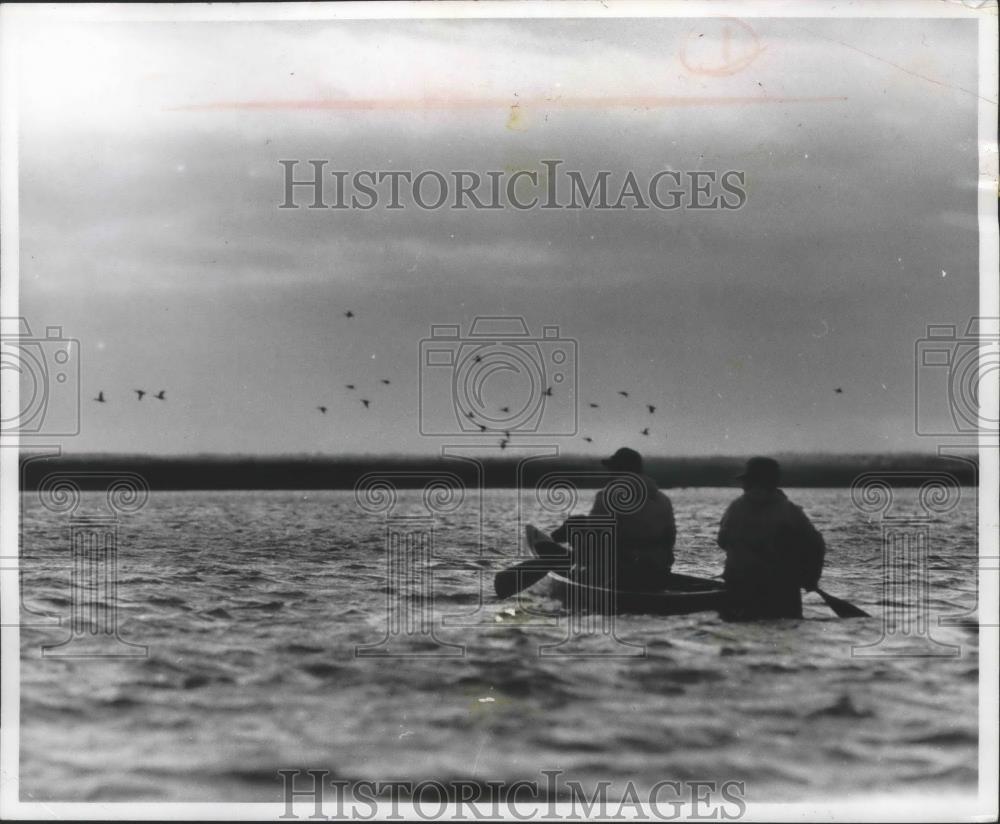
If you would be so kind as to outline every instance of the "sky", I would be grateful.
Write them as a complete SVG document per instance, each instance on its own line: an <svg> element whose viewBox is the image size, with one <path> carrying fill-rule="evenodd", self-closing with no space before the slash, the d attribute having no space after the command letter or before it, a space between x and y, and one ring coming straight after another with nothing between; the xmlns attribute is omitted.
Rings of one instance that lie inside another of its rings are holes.
<svg viewBox="0 0 1000 824"><path fill-rule="evenodd" d="M928 324L966 324L978 307L976 34L973 22L950 20L755 20L747 22L624 19L249 23L40 24L22 39L20 94L21 311L36 332L54 324L80 343L80 433L65 442L65 451L165 454L433 453L457 437L422 434L421 415L440 415L451 383L421 384L422 342L435 324L458 324L464 337L477 316L522 316L534 340L547 325L575 344L575 360L536 438L568 452L604 454L623 444L660 455L934 450L914 429L915 387L940 376L915 372L914 351ZM603 168L620 180L630 169L641 179L661 170L744 170L748 201L739 210L283 210L283 159L324 159L340 170L536 170L553 158L588 176ZM495 410L520 389L508 370L488 379L486 404ZM137 400L136 387L167 396Z"/></svg>

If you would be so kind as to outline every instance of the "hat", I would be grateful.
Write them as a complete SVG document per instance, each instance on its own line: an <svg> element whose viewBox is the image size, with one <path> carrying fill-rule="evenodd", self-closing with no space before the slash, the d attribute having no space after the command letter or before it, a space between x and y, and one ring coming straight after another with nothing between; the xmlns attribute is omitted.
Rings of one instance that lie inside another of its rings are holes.
<svg viewBox="0 0 1000 824"><path fill-rule="evenodd" d="M745 480L756 486L769 487L777 487L780 479L780 465L776 460L765 457L753 457L747 461L743 472L736 476L736 480Z"/></svg>
<svg viewBox="0 0 1000 824"><path fill-rule="evenodd" d="M643 467L642 457L637 451L626 447L619 449L610 457L601 461L602 465L610 469L631 472L641 472Z"/></svg>

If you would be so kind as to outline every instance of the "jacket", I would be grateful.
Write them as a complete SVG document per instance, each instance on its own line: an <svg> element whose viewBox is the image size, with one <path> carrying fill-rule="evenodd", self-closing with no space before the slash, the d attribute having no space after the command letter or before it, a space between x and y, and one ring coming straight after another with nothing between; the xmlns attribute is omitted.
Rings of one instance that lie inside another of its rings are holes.
<svg viewBox="0 0 1000 824"><path fill-rule="evenodd" d="M637 478L642 482L645 498L641 507L633 512L615 512L614 506L609 507L607 502L609 487L599 490L588 516L570 518L552 534L554 540L561 541L567 538L569 524L582 525L589 518L604 518L615 517L617 566L622 584L633 583L649 578L646 582L652 587L658 582L652 579L668 575L674 560L673 550L676 538L676 525L671 501L657 486L653 478L637 473Z"/></svg>
<svg viewBox="0 0 1000 824"><path fill-rule="evenodd" d="M781 490L751 489L730 504L722 518L717 541L726 554L724 575L727 585L747 584L765 579L786 581L788 585L811 590L818 586L825 555L825 542L801 508L790 502Z"/></svg>

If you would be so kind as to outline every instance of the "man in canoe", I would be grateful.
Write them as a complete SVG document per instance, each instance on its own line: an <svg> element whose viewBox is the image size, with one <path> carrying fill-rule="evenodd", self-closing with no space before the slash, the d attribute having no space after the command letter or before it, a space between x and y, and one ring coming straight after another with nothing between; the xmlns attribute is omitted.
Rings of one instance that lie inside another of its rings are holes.
<svg viewBox="0 0 1000 824"><path fill-rule="evenodd" d="M615 586L621 589L654 590L661 589L666 585L674 558L673 550L676 537L675 518L670 500L658 487L655 481L644 473L643 460L639 452L629 448L620 448L611 457L601 461L602 465L616 473L629 473L641 486L642 504L634 512L614 512L613 480L597 493L589 516L573 516L551 534L554 541L564 542L568 539L570 525L581 526L589 519L604 520L614 517L617 540L613 570ZM612 505L608 501L609 493L612 497Z"/></svg>
<svg viewBox="0 0 1000 824"><path fill-rule="evenodd" d="M728 593L728 605L722 616L730 620L765 618L802 617L801 589L814 590L818 587L825 553L824 541L801 508L791 503L779 487L780 467L777 461L762 456L748 460L744 473L738 476L745 493L730 504L721 521L717 542L727 554L723 576Z"/></svg>

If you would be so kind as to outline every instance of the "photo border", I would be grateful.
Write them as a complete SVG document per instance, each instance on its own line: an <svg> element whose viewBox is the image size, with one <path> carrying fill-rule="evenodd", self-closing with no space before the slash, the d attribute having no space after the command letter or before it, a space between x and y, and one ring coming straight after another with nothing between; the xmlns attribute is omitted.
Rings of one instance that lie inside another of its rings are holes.
<svg viewBox="0 0 1000 824"><path fill-rule="evenodd" d="M873 0L869 2L791 3L760 0L748 2L643 2L624 0L504 3L506 2L393 2L320 4L184 5L8 5L0 9L0 230L3 236L0 257L4 288L0 292L0 315L19 316L17 40L19 27L46 22L300 21L434 19L519 19L669 17L968 19L978 20L979 56L978 111L980 316L1000 316L996 275L999 263L997 218L997 60L997 3L978 0L932 3L909 0ZM749 795L746 821L866 820L871 821L903 820L944 821L996 819L998 783L998 659L997 616L1000 587L996 576L983 575L980 582L979 783L979 796L879 795L856 800L818 799L789 804L756 804ZM19 686L18 573L16 563L0 572L0 642L2 646L2 704L0 708L0 818L25 818L243 820L280 817L284 803L48 803L19 801ZM999 453L980 437L979 556L994 557L998 554L996 503L1000 495ZM20 510L17 436L5 439L0 452L0 539L5 547L17 546ZM18 402L18 384L6 374L0 392L4 405ZM549 820L548 812L568 813L567 805L538 803L536 820ZM296 802L296 811L305 820L312 812L310 801ZM399 813L413 815L412 805L399 804ZM996 398L982 398L983 407ZM518 805L523 814L532 805Z"/></svg>

